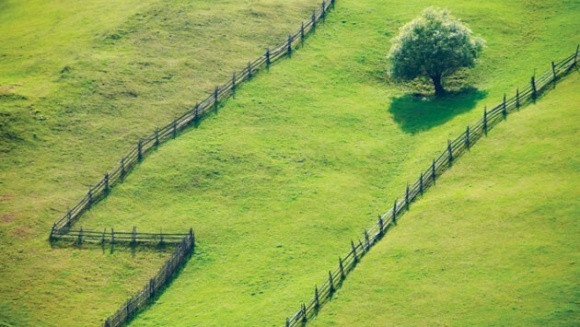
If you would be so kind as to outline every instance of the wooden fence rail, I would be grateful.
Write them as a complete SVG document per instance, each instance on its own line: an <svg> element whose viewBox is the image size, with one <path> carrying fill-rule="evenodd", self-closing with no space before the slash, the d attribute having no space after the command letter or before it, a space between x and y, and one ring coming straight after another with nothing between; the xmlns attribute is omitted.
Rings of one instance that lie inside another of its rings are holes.
<svg viewBox="0 0 580 327"><path fill-rule="evenodd" d="M265 54L250 63L238 72L233 73L232 78L221 86L217 86L212 94L200 102L196 103L192 108L168 124L156 130L149 135L140 139L135 147L130 150L119 162L113 170L105 174L101 180L89 189L86 195L73 207L68 210L59 220L55 222L51 232L60 233L69 229L81 217L83 213L108 194L113 186L123 180L136 165L144 159L145 155L165 141L175 138L179 132L196 123L209 112L216 110L220 102L234 94L237 87L242 83L252 78L256 73L264 68L268 68L274 62L282 57L291 56L293 50L303 43L307 35L315 30L318 22L325 19L327 13L335 4L336 0L322 1L321 7L313 12L311 19L307 22L303 23L297 31L289 36L285 43L271 50L266 50Z"/></svg>
<svg viewBox="0 0 580 327"><path fill-rule="evenodd" d="M551 68L539 77L532 77L529 84L521 90L517 89L514 96L508 99L504 94L502 102L490 110L485 109L482 118L473 124L466 127L465 131L452 141L449 141L444 151L432 161L428 168L421 172L417 181L413 184L407 186L402 197L394 201L393 207L384 213L378 216L378 221L369 229L365 231L362 237L355 241L351 240L350 251L344 258L339 257L338 267L328 272L328 276L320 287L314 286L314 297L308 303L302 303L299 310L293 315L286 319L285 326L296 326L305 324L317 314L323 304L331 299L334 293L343 282L346 277L354 268L358 262L370 249L377 242L385 235L389 228L393 226L404 212L409 209L411 203L426 190L435 184L438 177L452 165L455 160L469 149L478 140L497 124L505 119L508 114L518 110L522 106L536 100L540 93L556 82L561 77L565 75L577 64L579 45L575 53L557 63L552 62Z"/></svg>

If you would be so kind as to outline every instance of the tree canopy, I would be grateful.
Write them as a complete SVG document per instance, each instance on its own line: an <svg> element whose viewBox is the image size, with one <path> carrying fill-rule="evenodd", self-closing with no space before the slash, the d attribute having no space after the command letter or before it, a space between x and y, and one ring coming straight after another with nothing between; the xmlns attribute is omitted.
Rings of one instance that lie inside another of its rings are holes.
<svg viewBox="0 0 580 327"><path fill-rule="evenodd" d="M452 16L448 10L430 7L424 10L420 16L402 27L398 35L393 40L389 55L392 64L391 73L392 77L399 80L411 80L421 76L429 77L434 85L436 95L445 93L442 82L444 77L451 75L461 68L474 66L479 55L485 45L485 41L481 38L473 36L471 31L464 23Z"/></svg>

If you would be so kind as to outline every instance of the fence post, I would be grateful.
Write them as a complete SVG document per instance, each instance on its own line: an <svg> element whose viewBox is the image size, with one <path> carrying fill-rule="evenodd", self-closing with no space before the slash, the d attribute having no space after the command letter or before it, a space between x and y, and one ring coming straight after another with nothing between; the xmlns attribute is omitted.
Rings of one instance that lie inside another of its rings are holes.
<svg viewBox="0 0 580 327"><path fill-rule="evenodd" d="M302 318L302 323L306 324L305 323L307 322L307 318L306 316L307 312L306 311L306 307L304 303L303 302L301 306Z"/></svg>
<svg viewBox="0 0 580 327"><path fill-rule="evenodd" d="M314 30L316 27L316 12L317 11L313 10L312 19L312 29Z"/></svg>
<svg viewBox="0 0 580 327"><path fill-rule="evenodd" d="M435 159L433 159L431 167L432 168L432 172L433 184L435 184L436 180L436 168Z"/></svg>
<svg viewBox="0 0 580 327"><path fill-rule="evenodd" d="M88 202L88 208L90 208L92 206L93 202L93 200L92 187L89 187L89 190L87 194Z"/></svg>
<svg viewBox="0 0 580 327"><path fill-rule="evenodd" d="M104 229L101 240L101 244L104 244L105 243L105 239L106 229L105 227Z"/></svg>
<svg viewBox="0 0 580 327"><path fill-rule="evenodd" d="M163 233L160 231L160 241L159 245L163 245L164 241Z"/></svg>
<svg viewBox="0 0 580 327"><path fill-rule="evenodd" d="M52 227L50 232L49 241L52 242L53 240L53 235L56 227L56 223L54 223Z"/></svg>
<svg viewBox="0 0 580 327"><path fill-rule="evenodd" d="M551 62L552 67L553 77L554 86L556 85L556 81L557 77L556 68L554 61Z"/></svg>
<svg viewBox="0 0 580 327"><path fill-rule="evenodd" d="M532 91L533 91L532 95L532 99L535 100L537 96L537 92L535 80L535 76L532 76L531 81Z"/></svg>
<svg viewBox="0 0 580 327"><path fill-rule="evenodd" d="M105 190L104 188L105 194L108 194L110 190L109 179L109 175L107 172L104 177L104 184Z"/></svg>
<svg viewBox="0 0 580 327"><path fill-rule="evenodd" d="M137 230L136 226L134 226L132 231L131 242L131 246L135 246L136 244L136 238Z"/></svg>
<svg viewBox="0 0 580 327"><path fill-rule="evenodd" d="M218 100L219 94L219 88L217 85L214 91L214 108L217 112L218 104L219 98Z"/></svg>
<svg viewBox="0 0 580 327"><path fill-rule="evenodd" d="M449 160L449 164L452 164L454 158L453 157L453 152L451 142L452 141L448 140L448 146Z"/></svg>
<svg viewBox="0 0 580 327"><path fill-rule="evenodd" d="M176 118L173 122L173 139L175 139L177 134L177 122Z"/></svg>
<svg viewBox="0 0 580 327"><path fill-rule="evenodd" d="M200 104L198 103L197 102L194 108L194 122L197 122L199 118L199 110Z"/></svg>
<svg viewBox="0 0 580 327"><path fill-rule="evenodd" d="M520 106L520 102L519 87L516 91L516 107L519 108Z"/></svg>
<svg viewBox="0 0 580 327"><path fill-rule="evenodd" d="M351 245L353 256L353 263L356 264L358 260L358 258L356 253L356 249L353 241L351 239Z"/></svg>
<svg viewBox="0 0 580 327"><path fill-rule="evenodd" d="M424 191L424 187L423 174L421 171L419 182L420 190L420 194L423 195Z"/></svg>
<svg viewBox="0 0 580 327"><path fill-rule="evenodd" d="M159 129L160 128L156 127L155 132L155 141L154 145L157 146L158 146L160 142L159 141Z"/></svg>
<svg viewBox="0 0 580 327"><path fill-rule="evenodd" d="M236 74L234 71L232 78L232 89L231 87L232 92L234 92L236 87Z"/></svg>
<svg viewBox="0 0 580 327"><path fill-rule="evenodd" d="M125 179L124 178L126 174L125 162L125 158L122 158L120 163L121 167L121 179Z"/></svg>
<svg viewBox="0 0 580 327"><path fill-rule="evenodd" d="M114 228L111 228L111 244L114 244L115 242L114 232Z"/></svg>
<svg viewBox="0 0 580 327"><path fill-rule="evenodd" d="M364 231L366 246L366 250L367 252L370 248L370 241L369 236L367 231L366 230Z"/></svg>
<svg viewBox="0 0 580 327"><path fill-rule="evenodd" d="M506 95L504 92L502 107L502 112L505 120L507 117L507 112Z"/></svg>
<svg viewBox="0 0 580 327"><path fill-rule="evenodd" d="M466 130L466 134L465 141L466 147L469 151L470 147L470 128L471 127L467 126Z"/></svg>
<svg viewBox="0 0 580 327"><path fill-rule="evenodd" d="M304 22L302 22L301 27L300 33L301 37L301 43L303 44L305 37L305 33Z"/></svg>
<svg viewBox="0 0 580 327"><path fill-rule="evenodd" d="M288 56L291 56L292 52L292 42L293 40L292 35L289 35L288 39L288 43L287 48Z"/></svg>
<svg viewBox="0 0 580 327"><path fill-rule="evenodd" d="M80 245L82 244L83 230L82 226L81 226L79 231L78 238L78 244Z"/></svg>
<svg viewBox="0 0 580 327"><path fill-rule="evenodd" d="M342 258L340 256L339 258L339 267L341 276L341 280L343 280L346 276L344 271L344 267Z"/></svg>
<svg viewBox="0 0 580 327"><path fill-rule="evenodd" d="M248 75L248 80L252 78L252 72L251 63L249 62L247 67Z"/></svg>
<svg viewBox="0 0 580 327"><path fill-rule="evenodd" d="M487 107L484 107L483 125L485 135L487 136L488 130L487 113Z"/></svg>
<svg viewBox="0 0 580 327"><path fill-rule="evenodd" d="M267 67L267 69L269 69L271 64L270 55L270 51L268 47L265 54L266 63Z"/></svg>
<svg viewBox="0 0 580 327"><path fill-rule="evenodd" d="M318 310L320 305L319 300L319 294L317 286L315 284L315 297L314 295L315 303L315 310Z"/></svg>
<svg viewBox="0 0 580 327"><path fill-rule="evenodd" d="M324 23L325 20L326 12L326 10L325 1L323 0L321 6L321 17Z"/></svg>
<svg viewBox="0 0 580 327"><path fill-rule="evenodd" d="M578 44L576 50L574 58L574 64L572 65L576 65L577 61L578 53L580 48L580 44Z"/></svg>
<svg viewBox="0 0 580 327"><path fill-rule="evenodd" d="M392 212L392 219L393 223L397 224L396 223L397 207L397 199L396 201L395 199L394 204Z"/></svg>
<svg viewBox="0 0 580 327"><path fill-rule="evenodd" d="M141 162L143 157L142 150L142 139L140 139L138 143L138 162Z"/></svg>
<svg viewBox="0 0 580 327"><path fill-rule="evenodd" d="M379 232L379 236L382 236L383 235L383 231L384 225L383 219L381 215L378 216Z"/></svg>
<svg viewBox="0 0 580 327"><path fill-rule="evenodd" d="M334 283L331 271L328 272L329 276L329 297L331 297L335 290Z"/></svg>
<svg viewBox="0 0 580 327"><path fill-rule="evenodd" d="M149 284L149 291L150 289L149 295L149 299L152 299L154 297L155 291L154 283L154 279L150 279Z"/></svg>
<svg viewBox="0 0 580 327"><path fill-rule="evenodd" d="M288 316L286 319L286 324L285 325L286 327L290 327L290 322Z"/></svg>
<svg viewBox="0 0 580 327"><path fill-rule="evenodd" d="M407 184L405 196L405 201L406 209L408 212L409 208L409 184Z"/></svg>
<svg viewBox="0 0 580 327"><path fill-rule="evenodd" d="M70 229L72 222L72 213L70 209L67 212L67 225Z"/></svg>

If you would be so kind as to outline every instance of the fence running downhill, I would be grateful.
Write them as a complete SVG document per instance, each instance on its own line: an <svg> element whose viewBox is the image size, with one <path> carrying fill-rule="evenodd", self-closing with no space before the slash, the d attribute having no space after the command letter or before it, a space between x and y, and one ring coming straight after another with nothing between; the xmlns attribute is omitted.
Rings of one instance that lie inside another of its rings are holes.
<svg viewBox="0 0 580 327"><path fill-rule="evenodd" d="M382 238L391 226L395 225L400 216L409 208L410 204L426 191L430 187L435 185L436 179L478 140L497 124L506 118L508 114L517 110L522 106L535 101L542 91L546 90L549 85L555 85L558 79L568 73L577 63L579 46L572 55L557 63L552 62L552 68L537 78L532 77L529 85L521 91L517 89L515 95L508 99L505 94L502 102L491 110L484 109L483 117L474 124L470 126L453 141L449 141L446 148L419 177L413 185L408 185L402 198L395 200L393 207L386 212L378 216L378 222L368 230L364 232L363 239L357 242L351 241L351 250L344 258L339 257L338 267L333 271L329 271L327 279L319 289L316 285L313 298L307 303L302 303L299 310L292 316L286 319L286 327L296 326L305 324L316 315L323 304L331 299L334 293L343 282L349 272L353 270L358 262L370 249L376 243Z"/></svg>
<svg viewBox="0 0 580 327"><path fill-rule="evenodd" d="M73 207L67 210L63 217L54 223L51 229L49 239L51 243L61 240L73 241L80 245L84 242L98 243L103 244L108 243L115 244L120 243L134 246L141 243L158 244L177 244L176 250L153 279L123 305L119 309L116 313L106 319L103 326L108 327L122 326L130 321L133 317L156 297L163 288L167 286L180 268L194 252L195 246L195 238L192 229L186 234L150 233L138 233L135 226L132 232L117 232L112 227L109 233L106 229L102 231L85 230L81 227L77 230L71 229L83 214L99 201L108 195L115 184L122 182L134 167L143 160L146 155L165 141L176 138L178 133L193 125L197 124L201 119L213 110L217 110L220 103L234 94L241 83L249 80L257 73L264 68L268 68L276 61L284 57L290 57L295 49L302 45L307 35L316 30L318 24L325 19L330 9L334 7L336 0L322 1L320 8L314 10L307 23L303 22L297 31L289 36L285 42L272 50L267 49L265 53L238 72L234 72L231 79L227 83L216 87L212 94L202 101L195 104L193 108L163 127L157 129L150 135L139 140L136 146L129 151L112 171L104 175L102 179L88 190L87 194Z"/></svg>

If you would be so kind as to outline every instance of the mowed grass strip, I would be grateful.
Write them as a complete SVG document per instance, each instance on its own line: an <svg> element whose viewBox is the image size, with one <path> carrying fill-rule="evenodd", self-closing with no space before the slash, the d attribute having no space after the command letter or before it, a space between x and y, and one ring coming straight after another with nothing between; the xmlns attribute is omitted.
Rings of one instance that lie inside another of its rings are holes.
<svg viewBox="0 0 580 327"><path fill-rule="evenodd" d="M574 326L578 322L579 267L578 237L580 229L577 219L580 214L578 171L580 167L580 156L577 148L579 115L577 110L579 74L575 72L538 103L508 117L508 121L499 125L439 180L437 185L415 204L395 228L361 262L332 300L310 325L315 326L479 325Z"/></svg>
<svg viewBox="0 0 580 327"><path fill-rule="evenodd" d="M308 0L203 1L113 0L7 0L0 3L0 325L31 326L57 326L94 325L112 313L157 271L168 254L145 250L136 254L117 248L113 254L100 248L80 250L63 248L50 249L47 236L54 221L87 192L90 185L101 179L136 142L139 137L148 134L191 107L217 85L227 80L232 72L264 53L266 47L278 44L320 5L318 1ZM147 231L149 226L138 226L140 231ZM132 226L119 226L130 231Z"/></svg>
<svg viewBox="0 0 580 327"><path fill-rule="evenodd" d="M461 1L447 1L441 4L466 20L476 32L489 41L480 66L469 75L459 78L474 87L455 96L437 100L408 96L413 88L394 85L385 76L388 41L401 25L419 13L429 3L421 1L416 2L364 0L355 2L340 2L324 26L309 41L309 46L294 54L292 60L281 62L240 89L236 96L197 128L166 144L153 154L101 204L82 219L81 225L98 228L109 226L146 226L153 230L180 230L191 226L195 229L199 246L197 252L171 286L150 309L135 319L135 325L264 325L281 324L287 315L293 314L300 302L311 297L314 287L348 250L349 239L360 236L392 202L444 146L447 140L463 131L464 127L481 116L485 104L496 105L505 91L527 83L534 69L545 71L550 61L569 55L575 48L574 4L534 2L506 3L494 0L483 5ZM543 24L530 24L531 17Z"/></svg>

